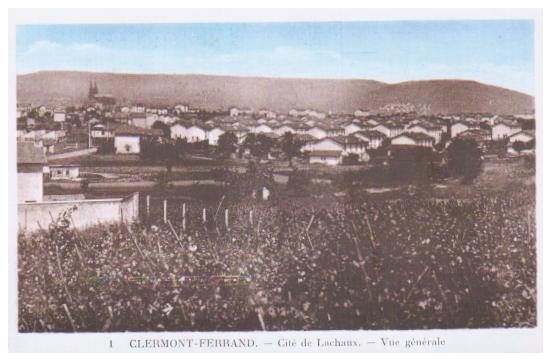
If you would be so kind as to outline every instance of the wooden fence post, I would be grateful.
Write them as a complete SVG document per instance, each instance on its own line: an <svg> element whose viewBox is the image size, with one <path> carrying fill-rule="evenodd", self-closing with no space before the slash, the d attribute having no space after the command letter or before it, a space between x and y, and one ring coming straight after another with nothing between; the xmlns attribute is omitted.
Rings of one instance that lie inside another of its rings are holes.
<svg viewBox="0 0 551 361"><path fill-rule="evenodd" d="M167 223L167 202L166 198L163 202L163 217L164 223Z"/></svg>
<svg viewBox="0 0 551 361"><path fill-rule="evenodd" d="M186 230L186 203L183 203L182 206L182 228L185 233Z"/></svg>
<svg viewBox="0 0 551 361"><path fill-rule="evenodd" d="M226 229L229 229L229 210L227 209L225 209L225 225Z"/></svg>
<svg viewBox="0 0 551 361"><path fill-rule="evenodd" d="M150 194L146 195L146 215L149 220L150 212L150 195L148 195Z"/></svg>
<svg viewBox="0 0 551 361"><path fill-rule="evenodd" d="M202 219L204 224L205 222L206 224L206 208L203 208Z"/></svg>

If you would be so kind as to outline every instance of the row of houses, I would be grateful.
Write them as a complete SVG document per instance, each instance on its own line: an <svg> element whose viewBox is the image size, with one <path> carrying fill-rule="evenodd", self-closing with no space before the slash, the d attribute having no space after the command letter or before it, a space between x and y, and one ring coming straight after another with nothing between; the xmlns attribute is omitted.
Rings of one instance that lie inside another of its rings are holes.
<svg viewBox="0 0 551 361"><path fill-rule="evenodd" d="M496 124L487 129L482 127L479 119L469 121L463 120L449 124L441 119L415 119L407 121L376 119L372 117L365 119L334 119L322 121L305 118L298 120L293 118L277 119L264 118L255 119L249 116L241 117L218 117L205 121L195 119L164 123L169 130L171 139L185 139L188 143L205 142L212 146L216 146L221 135L227 132L233 132L237 137L238 143L242 143L248 134L263 134L276 138L282 137L285 133L292 133L304 144L303 150L311 153L313 162L322 162L333 163L349 153L350 144L360 143L361 150L354 151L363 159L365 151L379 148L387 138L390 145L432 147L443 140L443 134L448 134L451 139L461 135L475 137L484 141L509 138L518 133L519 138L523 134L526 139L531 136L527 133L522 133L519 123L504 121ZM122 124L114 122L94 124L91 129L92 140L115 138L116 152L122 154L139 152L139 138L161 136L161 130L152 128L155 124L135 123L121 128ZM354 142L342 143L343 139L354 139ZM337 158L335 146L340 149L341 153Z"/></svg>

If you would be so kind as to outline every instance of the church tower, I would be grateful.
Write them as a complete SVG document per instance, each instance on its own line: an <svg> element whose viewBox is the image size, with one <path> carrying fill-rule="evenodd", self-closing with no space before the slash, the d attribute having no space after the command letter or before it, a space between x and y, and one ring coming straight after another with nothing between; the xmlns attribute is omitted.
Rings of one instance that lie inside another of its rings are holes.
<svg viewBox="0 0 551 361"><path fill-rule="evenodd" d="M97 95L98 93L98 89L97 85L95 81L90 81L89 90L88 96L89 100L93 100L96 94Z"/></svg>

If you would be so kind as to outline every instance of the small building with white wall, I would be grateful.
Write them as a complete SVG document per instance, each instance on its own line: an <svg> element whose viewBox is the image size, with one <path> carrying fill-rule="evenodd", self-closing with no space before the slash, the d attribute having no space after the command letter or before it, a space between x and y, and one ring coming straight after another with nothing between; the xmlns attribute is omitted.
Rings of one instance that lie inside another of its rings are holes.
<svg viewBox="0 0 551 361"><path fill-rule="evenodd" d="M17 142L17 181L18 203L38 202L42 202L43 198L43 168L47 163L44 153L41 147L36 147L33 142Z"/></svg>
<svg viewBox="0 0 551 361"><path fill-rule="evenodd" d="M492 127L492 139L495 140L504 139L509 137L512 135L521 131L521 127L515 124L511 123L510 124L504 123L500 123L493 126Z"/></svg>
<svg viewBox="0 0 551 361"><path fill-rule="evenodd" d="M59 165L50 165L49 168L50 179L55 180L79 180L79 164L61 164Z"/></svg>

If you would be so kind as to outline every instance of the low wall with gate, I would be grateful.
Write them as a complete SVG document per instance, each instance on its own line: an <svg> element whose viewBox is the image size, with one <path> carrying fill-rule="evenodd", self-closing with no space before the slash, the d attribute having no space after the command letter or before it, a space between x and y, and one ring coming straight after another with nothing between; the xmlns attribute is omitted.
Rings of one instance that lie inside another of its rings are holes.
<svg viewBox="0 0 551 361"><path fill-rule="evenodd" d="M53 201L40 202L36 203L22 203L18 204L18 222L19 230L23 232L32 232L41 229L47 230L50 223L66 210L74 208L71 217L71 221L76 228L81 229L100 223L127 222L133 222L139 219L139 193L137 192L123 198L99 199Z"/></svg>

